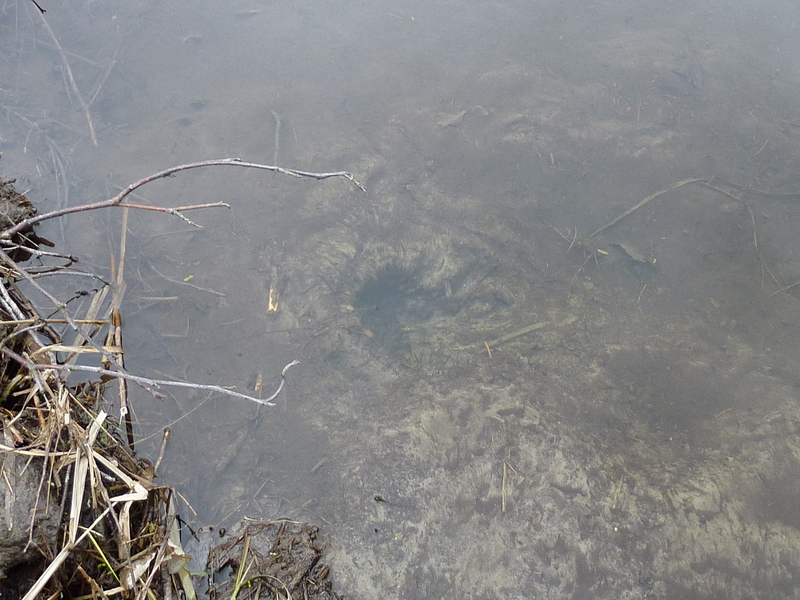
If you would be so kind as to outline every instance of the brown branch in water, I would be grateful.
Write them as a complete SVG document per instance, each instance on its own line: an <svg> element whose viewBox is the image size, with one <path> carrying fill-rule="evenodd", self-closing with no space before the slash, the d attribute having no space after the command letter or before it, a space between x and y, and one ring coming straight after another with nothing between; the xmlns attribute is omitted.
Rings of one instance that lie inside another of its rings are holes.
<svg viewBox="0 0 800 600"><path fill-rule="evenodd" d="M277 166L246 162L238 158L224 158L184 164L166 169L148 176L126 187L122 192L110 199L52 211L28 218L5 230L0 233L0 239L7 239L23 230L43 221L71 214L116 206L142 208L142 205L134 205L123 203L124 199L135 190L150 182L173 175L178 172L191 169L213 166L234 166L259 169L275 172L300 178L311 178L320 180L337 177L345 178L366 193L366 189L351 173L344 171L321 173L304 171ZM148 210L155 210L177 215L188 220L177 213L178 209L158 207L149 207ZM181 211L209 207L209 205L204 204L180 207ZM218 205L225 206L224 202Z"/></svg>

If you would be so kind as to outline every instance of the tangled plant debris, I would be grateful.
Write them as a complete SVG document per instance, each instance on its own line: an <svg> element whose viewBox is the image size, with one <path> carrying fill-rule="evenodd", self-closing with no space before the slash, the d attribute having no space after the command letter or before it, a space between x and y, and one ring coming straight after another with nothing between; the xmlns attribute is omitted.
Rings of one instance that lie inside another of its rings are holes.
<svg viewBox="0 0 800 600"><path fill-rule="evenodd" d="M342 176L364 190L351 173L313 173L229 159L176 166L140 180L110 200L37 215L30 201L14 189L13 180L0 180L0 335L0 366L3 478L0 494L6 509L0 517L0 594L28 599L51 597L173 597L180 588L187 598L197 597L187 566L191 558L182 548L175 490L153 482L168 437L155 464L135 455L133 426L128 407L128 384L134 382L158 397L162 386L192 387L270 405L283 388L287 370L298 361L291 362L282 370L280 386L269 398L261 399L218 386L144 378L128 372L123 361L121 303L124 290L125 226L117 265L110 283L103 283L84 314L77 315L38 281L42 276L68 272L77 259L42 248L51 244L32 231L37 222L77 212L115 206L167 212L197 226L183 215L184 211L226 205L219 203L170 208L128 204L123 200L141 185L180 171L203 166L230 165L264 169L289 175L319 179ZM289 579L263 561L248 562L259 546L244 552L235 583L217 598L236 597L244 584L255 581L279 590L271 597L286 596L285 590L301 589L310 597L332 597L326 569L317 565L321 551L311 526L299 524L300 530L283 524L273 544L296 534L315 557L301 556ZM69 375L77 370L96 374L97 380L72 381ZM35 306L26 296L33 293L43 296L45 306ZM261 539L248 525L239 540ZM110 416L112 401L119 402L120 424ZM35 265L21 265L33 256Z"/></svg>

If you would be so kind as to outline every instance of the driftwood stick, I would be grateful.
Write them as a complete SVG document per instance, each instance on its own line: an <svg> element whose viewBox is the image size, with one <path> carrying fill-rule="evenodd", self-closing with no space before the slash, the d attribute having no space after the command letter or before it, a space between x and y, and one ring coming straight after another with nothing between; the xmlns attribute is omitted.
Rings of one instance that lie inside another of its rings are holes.
<svg viewBox="0 0 800 600"><path fill-rule="evenodd" d="M5 230L0 233L0 239L6 239L23 230L43 221L75 213L117 206L125 206L140 207L140 205L129 205L122 202L126 197L140 187L153 181L170 176L178 172L191 169L213 166L234 166L259 169L275 172L300 178L311 178L319 180L337 177L345 178L366 193L365 187L350 173L345 171L318 173L286 168L278 166L246 162L238 158L224 158L184 164L166 169L148 176L128 186L116 196L107 200L55 210L28 218ZM165 208L160 211L174 213L177 209ZM188 210L194 207L180 207L184 210ZM150 210L160 210L154 207ZM206 205L197 205L198 208Z"/></svg>

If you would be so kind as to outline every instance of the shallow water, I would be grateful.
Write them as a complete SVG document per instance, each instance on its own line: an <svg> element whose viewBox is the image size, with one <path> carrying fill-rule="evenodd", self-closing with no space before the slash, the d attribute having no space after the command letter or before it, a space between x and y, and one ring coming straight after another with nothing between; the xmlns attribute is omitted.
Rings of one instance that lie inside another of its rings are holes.
<svg viewBox="0 0 800 600"><path fill-rule="evenodd" d="M103 199L147 174L188 161L231 157L316 171L350 170L366 186L366 195L345 180L312 181L227 166L189 172L142 187L133 201L168 206L224 201L232 208L192 212L200 231L173 217L141 211L130 213L124 309L127 366L140 374L273 391L282 367L298 358L274 409L220 396L173 392L164 403L138 392L134 405L145 452L156 453L161 427L174 430L160 477L190 499L199 523L230 524L243 515L313 520L326 530L339 591L353 598L751 598L794 598L798 568L797 459L798 292L800 243L796 235L800 122L797 8L789 3L529 2L460 3L254 2L74 2L45 14L65 50L97 131L95 148L80 103L66 91L60 58L28 3L5 3L2 21L2 168L46 208ZM120 211L75 214L46 231L105 277L120 238ZM645 198L696 178L657 197L591 240L590 235Z"/></svg>

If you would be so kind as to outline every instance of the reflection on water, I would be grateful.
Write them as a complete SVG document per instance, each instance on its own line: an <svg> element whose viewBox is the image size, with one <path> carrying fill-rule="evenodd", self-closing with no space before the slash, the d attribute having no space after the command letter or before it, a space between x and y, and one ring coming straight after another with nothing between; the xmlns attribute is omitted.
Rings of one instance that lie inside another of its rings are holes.
<svg viewBox="0 0 800 600"><path fill-rule="evenodd" d="M161 476L193 501L200 523L227 523L242 516L303 518L325 526L341 590L355 598L659 597L708 598L791 597L800 560L793 478L797 471L798 291L798 126L797 7L787 2L754 3L560 2L422 3L241 2L86 2L48 8L47 18L64 50L97 131L97 148L55 46L28 2L2 4L2 167L51 207L97 200L150 173L182 162L229 156L317 171L350 170L369 188L367 196L344 181L304 181L262 172L219 169L185 173L141 188L136 202L173 206L224 200L232 210L191 214L204 228L141 211L130 214L125 323L128 366L138 372L253 390L259 380L267 396L285 364L300 359L275 409L192 393L158 403L142 394L135 402L144 436L179 418ZM61 224L68 248L103 275L119 236L118 213L77 214ZM593 238L598 229L653 194L686 179L699 180L658 196Z"/></svg>

